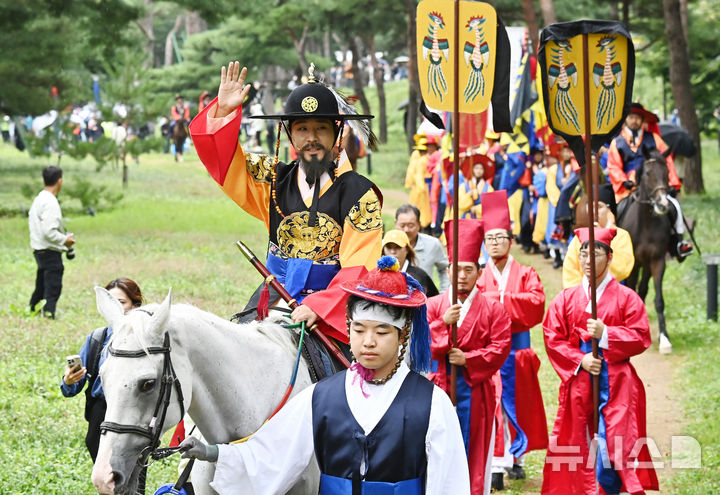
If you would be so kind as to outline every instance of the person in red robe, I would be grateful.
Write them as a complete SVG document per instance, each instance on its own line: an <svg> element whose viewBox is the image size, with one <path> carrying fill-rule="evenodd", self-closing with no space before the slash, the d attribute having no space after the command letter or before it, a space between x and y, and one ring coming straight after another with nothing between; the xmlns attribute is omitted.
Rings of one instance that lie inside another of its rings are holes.
<svg viewBox="0 0 720 495"><path fill-rule="evenodd" d="M382 225L380 192L372 182L354 171L344 151L337 157L332 151L336 143L342 139L342 123L349 120L366 120L373 116L341 113L335 92L311 78L309 82L295 88L288 98L282 115L267 115L253 117L281 120L299 159L285 165L275 157L245 152L238 142L242 113L241 105L251 88L245 84L246 69L237 62L222 68L218 96L191 123L190 130L198 155L212 177L226 194L244 210L264 223L269 233L267 268L300 305L291 313L294 322L305 321L310 325L319 320L322 332L344 344L348 343L345 309L346 294L340 288L341 282L360 278L368 269L372 269L381 253ZM260 287L247 305L250 309L269 299L270 306L279 299L271 293L266 300Z"/></svg>
<svg viewBox="0 0 720 495"><path fill-rule="evenodd" d="M451 366L458 366L456 388L457 410L469 463L471 494L477 495L490 493L490 462L493 449L494 419L496 400L493 376L500 368L510 352L510 320L501 303L482 295L476 284L480 271L478 263L482 241L482 221L474 219L459 219L458 264L458 304L451 304L451 288L429 300L427 305L431 334L431 350L433 361L433 371L428 375L431 380L446 391L450 390ZM451 260L453 255L452 243L453 221L447 221L445 228ZM451 338L453 324L457 324L457 342L453 345Z"/></svg>
<svg viewBox="0 0 720 495"><path fill-rule="evenodd" d="M493 489L503 489L503 473L508 470L509 479L524 479L523 457L526 452L533 450L545 450L548 445L547 425L538 375L540 360L530 344L530 328L542 322L545 304L545 296L540 278L532 267L522 265L515 260L510 253L513 240L506 192L503 190L482 194L484 236L485 246L490 258L477 283L484 296L501 302L510 317L512 337L511 351L500 371L502 386L502 407L497 421L499 430L496 439L496 456L493 461Z"/></svg>
<svg viewBox="0 0 720 495"><path fill-rule="evenodd" d="M547 355L560 378L559 405L544 468L542 494L548 495L617 494L621 493L642 494L647 490L658 490L658 482L646 442L645 390L629 358L645 351L652 342L646 310L642 300L634 291L618 283L608 271L612 258L611 242L616 229L595 228L595 275L597 318L592 320L589 296L590 264L588 248L589 229L583 228L575 231L582 243L580 255L584 275L582 284L564 290L551 302L543 326ZM589 442L594 437L592 375L599 375L600 390L599 423L595 442ZM592 357L592 338L599 339L600 360ZM593 467L596 443L598 447L597 461Z"/></svg>

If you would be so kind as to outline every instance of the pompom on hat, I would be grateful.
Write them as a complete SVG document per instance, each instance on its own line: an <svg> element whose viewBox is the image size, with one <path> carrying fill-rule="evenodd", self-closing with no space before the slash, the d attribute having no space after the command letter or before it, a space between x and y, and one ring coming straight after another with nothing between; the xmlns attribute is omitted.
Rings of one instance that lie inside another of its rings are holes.
<svg viewBox="0 0 720 495"><path fill-rule="evenodd" d="M369 272L363 279L341 283L341 288L346 292L368 300L393 306L415 308L425 305L426 297L422 290L417 290L409 281L417 282L414 278L400 271L398 260L392 256L382 256L377 263L377 267Z"/></svg>
<svg viewBox="0 0 720 495"><path fill-rule="evenodd" d="M340 286L345 292L367 300L391 306L407 308L415 308L410 335L409 358L409 364L412 369L418 372L429 372L431 359L430 350L430 335L426 304L427 299L419 282L409 275L400 271L399 261L394 256L382 256L377 263L377 268L372 270L363 278L358 280L343 282Z"/></svg>

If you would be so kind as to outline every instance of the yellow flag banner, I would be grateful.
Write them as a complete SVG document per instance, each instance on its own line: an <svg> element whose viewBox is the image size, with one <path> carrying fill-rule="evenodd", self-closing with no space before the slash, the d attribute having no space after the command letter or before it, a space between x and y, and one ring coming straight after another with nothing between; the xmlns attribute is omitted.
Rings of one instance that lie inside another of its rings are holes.
<svg viewBox="0 0 720 495"><path fill-rule="evenodd" d="M564 137L575 151L575 146L582 145L582 137L585 133L586 112L590 114L590 132L592 140L592 148L596 150L620 130L629 109L633 85L635 60L633 43L629 33L623 23L612 21L579 21L575 22L552 24L543 30L538 55L542 78L543 99L549 124L552 131ZM584 37L587 37L588 63L584 64L583 49ZM587 87L589 91L589 107L585 106L584 93Z"/></svg>
<svg viewBox="0 0 720 495"><path fill-rule="evenodd" d="M454 66L454 58L459 65L459 112L464 113L480 113L489 107L493 92L498 51L498 17L494 8L489 4L482 2L460 1L459 12L459 53L454 53L455 42L454 23L454 3L446 0L422 0L417 7L417 34L418 70L423 98L429 107L440 110L453 111Z"/></svg>

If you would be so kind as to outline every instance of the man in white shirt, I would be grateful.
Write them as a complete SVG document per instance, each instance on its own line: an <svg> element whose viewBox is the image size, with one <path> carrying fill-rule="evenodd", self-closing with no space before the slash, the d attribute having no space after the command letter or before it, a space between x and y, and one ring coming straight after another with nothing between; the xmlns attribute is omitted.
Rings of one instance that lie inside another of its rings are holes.
<svg viewBox="0 0 720 495"><path fill-rule="evenodd" d="M31 311L42 299L46 301L42 311L46 316L55 319L56 305L61 293L63 271L62 252L67 251L69 259L73 256L71 249L75 242L74 234L65 232L61 209L57 199L58 194L62 187L62 170L56 166L48 166L43 171L44 188L35 198L30 209L28 217L30 236L30 243L38 266L35 284L35 289L31 297L30 304Z"/></svg>
<svg viewBox="0 0 720 495"><path fill-rule="evenodd" d="M285 494L303 474L315 457L321 472L319 494L338 495L364 492L381 493L469 495L470 489L466 455L457 416L447 394L418 373L429 370L430 360L429 328L425 310L426 298L419 283L400 270L396 258L384 255L373 270L362 280L343 282L340 287L350 295L347 307L350 344L356 363L348 370L332 376L300 392L245 443L207 446L191 436L182 443L183 457L192 457L217 463L212 487L220 494Z"/></svg>
<svg viewBox="0 0 720 495"><path fill-rule="evenodd" d="M414 205L406 204L398 208L395 215L395 228L405 232L416 255L416 259L417 265L431 277L433 277L433 268L437 269L439 280L439 286L440 292L446 290L450 283L447 271L449 264L447 255L441 242L436 238L430 235L420 233L420 211Z"/></svg>

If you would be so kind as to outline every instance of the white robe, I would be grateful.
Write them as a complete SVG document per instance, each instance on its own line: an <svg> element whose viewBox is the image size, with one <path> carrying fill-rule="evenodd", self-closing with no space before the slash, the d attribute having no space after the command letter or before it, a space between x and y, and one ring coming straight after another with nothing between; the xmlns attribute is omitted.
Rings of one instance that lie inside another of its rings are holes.
<svg viewBox="0 0 720 495"><path fill-rule="evenodd" d="M278 414L246 442L241 444L220 445L214 480L211 485L219 494L257 495L262 494L273 495L286 493L293 485L314 458L312 407L314 385L300 392L283 407ZM430 495L462 495L470 493L468 465L457 415L446 393L437 387L433 388L429 422L425 443L425 449L427 460L426 493ZM364 397L360 388L360 378L353 384L356 372L348 370L346 374L345 391L349 407L355 419L367 435L372 431L390 406L410 370L403 361L394 377L382 386L364 383L363 388L370 397Z"/></svg>

